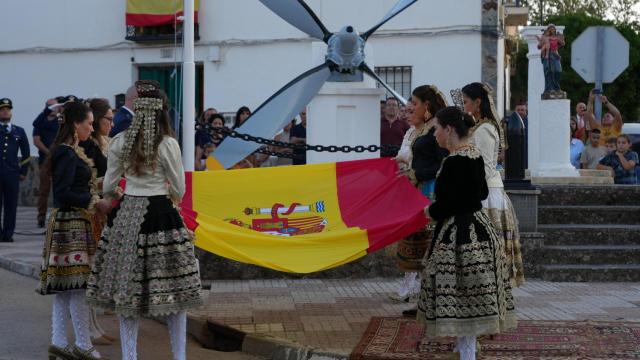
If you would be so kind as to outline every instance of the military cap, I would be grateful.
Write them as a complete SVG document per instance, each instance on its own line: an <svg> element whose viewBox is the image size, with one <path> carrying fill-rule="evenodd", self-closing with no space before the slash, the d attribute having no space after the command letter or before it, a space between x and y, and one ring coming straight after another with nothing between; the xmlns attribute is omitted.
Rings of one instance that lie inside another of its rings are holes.
<svg viewBox="0 0 640 360"><path fill-rule="evenodd" d="M12 101L8 98L4 98L0 99L0 108L4 108L7 107L11 109L13 108L12 103Z"/></svg>

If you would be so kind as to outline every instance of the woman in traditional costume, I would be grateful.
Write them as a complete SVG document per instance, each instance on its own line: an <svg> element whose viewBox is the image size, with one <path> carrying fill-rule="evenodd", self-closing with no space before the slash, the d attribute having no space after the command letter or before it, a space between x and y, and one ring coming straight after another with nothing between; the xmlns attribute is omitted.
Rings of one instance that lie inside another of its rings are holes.
<svg viewBox="0 0 640 360"><path fill-rule="evenodd" d="M112 139L108 155L108 168L104 179L103 190L106 197L118 198L118 183L123 175L126 180L126 188L120 205L108 219L99 244L94 265L87 289L87 298L91 305L116 312L120 322L120 336L123 359L128 360L137 359L138 320L140 316L166 316L171 340L173 359L184 360L186 356L186 310L202 304L201 287L198 265L190 233L185 227L177 207L185 192L185 180L179 145L173 136L169 123L168 100L156 81L137 81L136 86L139 97L135 102L135 114L130 128Z"/></svg>
<svg viewBox="0 0 640 360"><path fill-rule="evenodd" d="M399 163L400 169L419 190L433 202L434 187L436 175L442 161L447 155L447 150L439 147L434 136L435 113L446 107L446 101L443 94L433 85L418 86L413 92L411 102L414 109L413 115L410 120L412 127L408 130L400 150L396 159ZM401 270L405 271L405 277L401 287L391 298L406 301L412 293L418 293L420 284L416 279L418 274L422 269L422 261L431 241L433 233L433 225L428 226L400 241L398 245L397 262ZM415 316L416 308L403 312L408 316Z"/></svg>
<svg viewBox="0 0 640 360"><path fill-rule="evenodd" d="M92 215L99 209L105 209L109 206L107 200L101 200L96 191L96 179L93 161L87 157L79 143L88 139L92 131L93 115L89 107L80 101L65 103L59 131L51 150L50 169L52 176L54 204L47 229L38 292L43 295L54 294L52 321L52 344L49 348L49 359L103 359L92 346L90 338L90 312L85 299L85 292L92 262L96 249L96 243L92 233ZM70 314L75 335L75 347L68 343L66 325Z"/></svg>
<svg viewBox="0 0 640 360"><path fill-rule="evenodd" d="M482 208L482 201L487 198L489 192L485 178L485 166L480 152L469 140L469 131L475 124L471 116L454 107L448 107L436 113L435 136L439 145L448 149L450 154L443 162L435 183L435 201L426 210L427 216L437 223L430 250L425 258L422 274L422 287L418 303L418 321L426 326L426 336L431 337L457 337L456 351L460 351L461 360L475 359L476 336L498 333L516 326L516 317L502 242Z"/></svg>
<svg viewBox="0 0 640 360"><path fill-rule="evenodd" d="M494 108L491 89L486 85L479 83L471 83L462 88L462 97L465 111L474 117L476 124L472 130L471 141L481 153L485 164L485 172L489 193L488 198L483 201L483 209L487 214L499 235L503 238L510 278L514 288L524 284L524 272L521 251L517 218L512 204L504 189L503 183L497 165L500 152L506 148L505 138Z"/></svg>
<svg viewBox="0 0 640 360"><path fill-rule="evenodd" d="M80 142L80 146L82 147L89 158L93 161L97 179L96 180L98 193L102 196L102 183L107 167L107 153L110 140L108 136L112 127L113 113L107 99L101 98L93 98L86 101L92 111L94 120L91 136L85 141ZM96 310L92 308L90 315L90 324L91 340L94 345L107 345L112 344L115 338L107 334L98 322ZM106 222L106 215L98 212L92 214L92 230L94 239L96 244L99 242L102 231Z"/></svg>

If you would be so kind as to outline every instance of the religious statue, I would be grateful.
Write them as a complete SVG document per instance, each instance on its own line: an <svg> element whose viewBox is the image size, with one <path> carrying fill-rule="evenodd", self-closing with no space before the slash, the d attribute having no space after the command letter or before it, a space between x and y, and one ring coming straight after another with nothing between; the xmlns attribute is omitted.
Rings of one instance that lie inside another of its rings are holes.
<svg viewBox="0 0 640 360"><path fill-rule="evenodd" d="M545 81L545 89L541 99L566 99L566 93L560 89L560 77L562 72L561 59L559 52L559 48L565 45L564 35L558 34L555 25L549 24L544 31L542 36L537 36L538 42L538 47L541 51L541 59L543 66Z"/></svg>

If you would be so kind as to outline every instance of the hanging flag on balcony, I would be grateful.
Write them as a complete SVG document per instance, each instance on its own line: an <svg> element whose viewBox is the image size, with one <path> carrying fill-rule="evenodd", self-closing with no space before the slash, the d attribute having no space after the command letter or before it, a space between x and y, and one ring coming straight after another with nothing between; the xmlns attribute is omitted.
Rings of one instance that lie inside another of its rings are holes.
<svg viewBox="0 0 640 360"><path fill-rule="evenodd" d="M183 0L176 1L170 0L127 0L126 17L126 25L131 26L143 26L147 27L173 24L175 20L175 16L179 16L183 15ZM196 24L198 20L199 0L195 0L195 18Z"/></svg>
<svg viewBox="0 0 640 360"><path fill-rule="evenodd" d="M186 225L196 233L195 245L202 249L230 259L285 272L308 273L328 269L353 261L403 238L427 224L423 211L429 201L403 177L398 177L396 161L388 158L314 165L187 173L187 193L181 206Z"/></svg>

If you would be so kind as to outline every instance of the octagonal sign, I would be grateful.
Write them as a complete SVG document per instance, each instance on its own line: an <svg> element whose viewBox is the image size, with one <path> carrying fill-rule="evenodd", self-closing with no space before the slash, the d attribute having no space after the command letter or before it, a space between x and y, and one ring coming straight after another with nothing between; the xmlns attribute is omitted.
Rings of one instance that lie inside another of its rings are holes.
<svg viewBox="0 0 640 360"><path fill-rule="evenodd" d="M612 83L629 65L629 42L613 27L604 27L603 38L602 83ZM572 44L571 53L571 66L587 83L596 83L597 49L598 27L593 26L588 28L576 38Z"/></svg>

